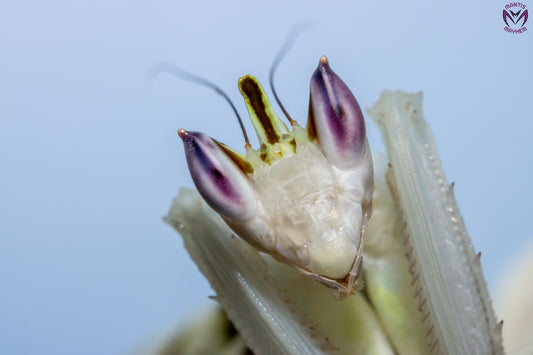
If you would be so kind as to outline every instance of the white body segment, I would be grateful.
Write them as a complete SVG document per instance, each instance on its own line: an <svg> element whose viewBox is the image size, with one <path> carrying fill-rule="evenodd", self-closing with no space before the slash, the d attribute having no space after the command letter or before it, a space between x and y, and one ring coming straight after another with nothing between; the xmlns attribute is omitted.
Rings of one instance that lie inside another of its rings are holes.
<svg viewBox="0 0 533 355"><path fill-rule="evenodd" d="M296 142L296 154L283 158L270 165L259 159L259 151L249 150L247 157L254 168L253 178L258 196L258 205L256 213L247 220L234 221L225 218L226 222L245 240L275 257L314 274L331 279L342 279L359 267L362 251L365 225L370 215L373 186L373 174L371 153L367 142L359 163L347 170L342 170L335 167L324 156L315 142L309 142L305 128L295 126L293 132Z"/></svg>

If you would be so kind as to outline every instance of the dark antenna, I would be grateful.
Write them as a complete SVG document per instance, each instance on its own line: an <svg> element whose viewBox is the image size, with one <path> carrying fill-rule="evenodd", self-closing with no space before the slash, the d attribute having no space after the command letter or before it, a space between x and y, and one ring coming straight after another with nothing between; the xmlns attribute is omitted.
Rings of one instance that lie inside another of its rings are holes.
<svg viewBox="0 0 533 355"><path fill-rule="evenodd" d="M229 103L237 118L244 137L246 149L251 148L247 133L242 120L235 106L227 94L219 87L206 79L188 72L169 62L160 62L152 67L148 73L149 77L154 79L162 73L170 74L182 79L202 85L212 89L221 96Z"/></svg>
<svg viewBox="0 0 533 355"><path fill-rule="evenodd" d="M301 33L311 28L311 24L307 22L296 25L290 29L284 43L281 48L276 55L271 66L269 74L269 83L275 99L286 117L291 125L297 124L296 120L292 119L292 118L287 111L278 96L274 86L274 76L275 72L281 61L285 56L289 50L292 46L297 36Z"/></svg>

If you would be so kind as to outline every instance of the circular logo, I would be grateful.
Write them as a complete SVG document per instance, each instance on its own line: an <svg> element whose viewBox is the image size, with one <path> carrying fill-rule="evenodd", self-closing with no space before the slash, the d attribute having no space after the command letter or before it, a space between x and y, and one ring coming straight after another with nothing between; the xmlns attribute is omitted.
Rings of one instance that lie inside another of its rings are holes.
<svg viewBox="0 0 533 355"><path fill-rule="evenodd" d="M505 24L504 30L510 33L522 33L527 30L526 25L528 18L528 10L526 9L526 5L519 2L515 2L505 5L503 11L503 20Z"/></svg>

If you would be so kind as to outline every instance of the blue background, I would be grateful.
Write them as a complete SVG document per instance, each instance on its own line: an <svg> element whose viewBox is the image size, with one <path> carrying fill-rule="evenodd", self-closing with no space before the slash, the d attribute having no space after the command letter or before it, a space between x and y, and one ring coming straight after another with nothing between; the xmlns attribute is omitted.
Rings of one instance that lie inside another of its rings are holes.
<svg viewBox="0 0 533 355"><path fill-rule="evenodd" d="M181 127L205 132L235 148L243 148L243 139L229 105L208 89L164 75L152 83L145 77L151 66L162 60L172 61L219 84L227 91L245 117L245 109L237 89L237 78L251 72L266 84L270 64L291 26L303 20L311 20L317 28L300 36L277 72L276 88L291 115L303 124L307 118L309 80L321 54L328 55L332 67L353 90L363 108L375 104L383 88L425 92L424 113L433 130L448 179L455 182L457 198L476 249L483 252L482 263L491 291L498 291L498 283L510 262L531 242L532 160L533 99L530 86L533 78L532 30L518 35L505 32L502 17L505 1L330 1L288 1L250 2L229 0L213 2L129 1L4 1L0 6L0 354L124 354L140 350L176 327L182 326L210 301L211 290L186 253L179 236L161 221L180 186L192 186L177 131ZM372 121L368 123L369 138L374 149L384 150L379 132Z"/></svg>

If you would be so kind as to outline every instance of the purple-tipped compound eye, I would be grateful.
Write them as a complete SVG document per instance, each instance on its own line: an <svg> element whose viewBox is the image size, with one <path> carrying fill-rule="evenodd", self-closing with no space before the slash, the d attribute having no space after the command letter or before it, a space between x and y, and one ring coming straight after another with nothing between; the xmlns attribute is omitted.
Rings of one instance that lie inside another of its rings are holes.
<svg viewBox="0 0 533 355"><path fill-rule="evenodd" d="M189 132L181 128L178 133L183 141L188 166L195 185L204 199L215 211L231 220L245 219L255 212L257 201L255 190L250 181L245 175L210 137L200 132Z"/></svg>
<svg viewBox="0 0 533 355"><path fill-rule="evenodd" d="M365 127L364 118L360 107L354 96L344 82L330 69L327 57L321 56L318 67L313 74L310 85L310 106L308 127L311 133L316 135L320 146L325 156L338 168L345 169L357 163L365 143Z"/></svg>

